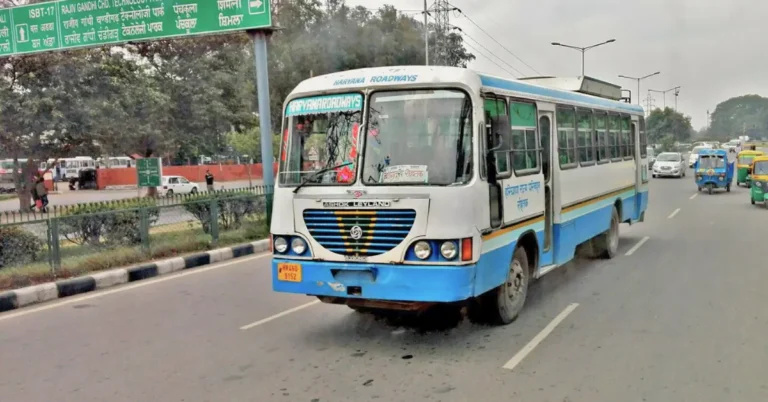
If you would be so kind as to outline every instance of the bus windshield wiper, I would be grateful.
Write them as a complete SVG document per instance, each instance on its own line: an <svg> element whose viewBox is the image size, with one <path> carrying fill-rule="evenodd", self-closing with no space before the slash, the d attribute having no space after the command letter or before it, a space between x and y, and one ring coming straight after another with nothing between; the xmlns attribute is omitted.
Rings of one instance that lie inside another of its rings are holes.
<svg viewBox="0 0 768 402"><path fill-rule="evenodd" d="M350 161L335 166L323 168L312 173L303 180L293 191L295 195L300 189L318 176L323 174L329 171L344 167L354 163Z"/></svg>

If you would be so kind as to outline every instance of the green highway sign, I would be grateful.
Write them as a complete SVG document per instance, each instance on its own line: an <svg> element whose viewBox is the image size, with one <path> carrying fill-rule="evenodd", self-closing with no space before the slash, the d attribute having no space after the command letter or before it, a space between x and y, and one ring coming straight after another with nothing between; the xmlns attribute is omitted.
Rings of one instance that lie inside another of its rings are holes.
<svg viewBox="0 0 768 402"><path fill-rule="evenodd" d="M129 42L265 28L271 27L272 21L269 0L61 0L0 9L0 57L85 47L117 44Z"/></svg>
<svg viewBox="0 0 768 402"><path fill-rule="evenodd" d="M144 158L136 160L136 166L138 178L138 187L158 187L162 185L162 163L160 158Z"/></svg>

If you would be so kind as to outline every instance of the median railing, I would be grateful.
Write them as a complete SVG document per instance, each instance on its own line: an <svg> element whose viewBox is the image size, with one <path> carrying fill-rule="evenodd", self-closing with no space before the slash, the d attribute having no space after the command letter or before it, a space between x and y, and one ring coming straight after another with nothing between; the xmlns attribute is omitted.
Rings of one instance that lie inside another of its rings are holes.
<svg viewBox="0 0 768 402"><path fill-rule="evenodd" d="M118 267L210 248L262 239L268 235L268 199L271 195L263 188L251 189L229 190L174 197L167 199L143 198L55 207L49 207L48 213L0 213L0 290L28 285L61 277L68 277L88 272Z"/></svg>

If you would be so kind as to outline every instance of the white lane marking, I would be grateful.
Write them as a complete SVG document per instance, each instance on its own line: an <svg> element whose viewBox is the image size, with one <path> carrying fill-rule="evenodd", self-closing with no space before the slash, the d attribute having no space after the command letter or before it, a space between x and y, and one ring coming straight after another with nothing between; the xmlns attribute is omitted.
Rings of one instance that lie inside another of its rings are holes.
<svg viewBox="0 0 768 402"><path fill-rule="evenodd" d="M577 303L573 303L568 306L557 316L539 333L501 368L512 370L550 334L566 317L572 313L579 304Z"/></svg>
<svg viewBox="0 0 768 402"><path fill-rule="evenodd" d="M673 218L679 213L681 209L679 208L678 208L672 212L668 217L668 219L672 219Z"/></svg>
<svg viewBox="0 0 768 402"><path fill-rule="evenodd" d="M259 255L250 257L236 259L202 268L198 268L181 271L175 274L171 274L154 279L146 280L108 290L89 293L84 296L71 298L59 299L60 301L54 302L37 307L22 308L17 311L0 316L0 321L22 316L33 313L47 310L66 305L126 291L167 281L222 268L232 265L271 256L271 252Z"/></svg>
<svg viewBox="0 0 768 402"><path fill-rule="evenodd" d="M282 312L266 318L240 327L241 330L247 330L255 327L269 322L293 313L320 303L319 299L311 302L298 306Z"/></svg>
<svg viewBox="0 0 768 402"><path fill-rule="evenodd" d="M692 195L689 199L692 200L698 196L698 193L696 193Z"/></svg>
<svg viewBox="0 0 768 402"><path fill-rule="evenodd" d="M625 256L629 256L635 253L644 243L648 241L650 237L648 236L643 237L638 243L625 253Z"/></svg>

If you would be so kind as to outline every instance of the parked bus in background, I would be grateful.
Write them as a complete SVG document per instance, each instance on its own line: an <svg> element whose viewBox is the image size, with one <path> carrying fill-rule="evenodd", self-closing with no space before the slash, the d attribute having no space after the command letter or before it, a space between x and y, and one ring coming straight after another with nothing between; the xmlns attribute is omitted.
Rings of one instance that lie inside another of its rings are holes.
<svg viewBox="0 0 768 402"><path fill-rule="evenodd" d="M273 247L273 290L315 296L325 303L344 304L358 311L377 309L418 310L436 303L467 304L471 320L506 324L512 322L523 307L530 282L574 259L577 249L595 257L613 258L618 250L620 224L642 222L648 203L647 145L642 108L621 100L620 87L587 78L523 81L481 74L465 69L446 67L389 67L348 71L311 78L300 83L286 99L271 232Z"/></svg>
<svg viewBox="0 0 768 402"><path fill-rule="evenodd" d="M115 157L99 158L97 163L100 168L126 168L135 167L135 163L133 159L129 157L123 156Z"/></svg>
<svg viewBox="0 0 768 402"><path fill-rule="evenodd" d="M61 168L61 175L62 180L77 179L79 178L80 171L87 168L96 168L96 161L91 157L78 156L73 158L62 158L58 160Z"/></svg>

